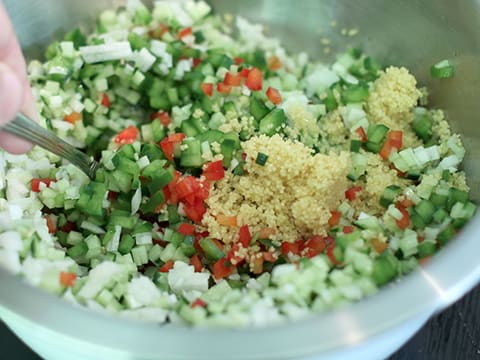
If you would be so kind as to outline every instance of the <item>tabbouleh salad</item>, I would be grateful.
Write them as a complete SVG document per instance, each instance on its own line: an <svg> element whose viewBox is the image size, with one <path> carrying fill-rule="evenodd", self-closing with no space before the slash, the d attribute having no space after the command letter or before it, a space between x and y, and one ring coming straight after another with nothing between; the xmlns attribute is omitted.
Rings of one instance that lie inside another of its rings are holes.
<svg viewBox="0 0 480 360"><path fill-rule="evenodd" d="M310 60L305 53L288 54L277 40L264 36L262 27L239 17L213 15L207 3L156 1L152 10L135 0L121 8L101 13L95 31L87 36L77 28L47 48L45 62L31 61L28 69L42 124L102 163L93 181L76 168L38 147L20 157L0 152L0 264L28 282L77 304L151 322L217 326L256 326L302 317L361 299L414 268L448 242L474 213L476 206L470 201L464 173L458 169L465 152L459 136L452 133L442 111L427 108L427 89L418 88L416 80L404 67L383 68L373 59L355 48L339 56L331 66ZM453 76L453 67L446 61L432 68L432 76Z"/></svg>

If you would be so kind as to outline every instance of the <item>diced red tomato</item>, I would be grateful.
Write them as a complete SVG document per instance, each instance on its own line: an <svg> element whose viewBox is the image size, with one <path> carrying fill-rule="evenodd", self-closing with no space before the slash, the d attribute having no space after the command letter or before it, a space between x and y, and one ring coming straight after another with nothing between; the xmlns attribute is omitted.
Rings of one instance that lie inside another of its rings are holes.
<svg viewBox="0 0 480 360"><path fill-rule="evenodd" d="M134 126L129 126L124 130L119 133L116 137L114 141L119 144L125 145L126 144L131 144L136 140L138 139L139 135L139 130Z"/></svg>
<svg viewBox="0 0 480 360"><path fill-rule="evenodd" d="M208 304L199 298L197 298L191 305L192 308L199 307L203 307L204 309L207 305Z"/></svg>
<svg viewBox="0 0 480 360"><path fill-rule="evenodd" d="M406 229L410 224L410 220L408 211L404 208L400 206L397 206L397 208L402 214L402 218L396 221L397 226L402 230Z"/></svg>
<svg viewBox="0 0 480 360"><path fill-rule="evenodd" d="M250 71L249 69L245 68L243 68L239 73L240 76L244 78L247 78Z"/></svg>
<svg viewBox="0 0 480 360"><path fill-rule="evenodd" d="M306 256L309 258L316 256L324 251L327 246L325 239L320 236L316 235L306 241L304 247L306 251Z"/></svg>
<svg viewBox="0 0 480 360"><path fill-rule="evenodd" d="M69 114L64 116L64 120L72 124L74 124L78 121L82 119L82 117L81 113L75 112L73 112Z"/></svg>
<svg viewBox="0 0 480 360"><path fill-rule="evenodd" d="M187 203L184 207L184 210L187 217L191 220L195 222L199 222L202 220L203 216L206 212L206 209L204 204L201 200L199 202L193 205L188 205Z"/></svg>
<svg viewBox="0 0 480 360"><path fill-rule="evenodd" d="M191 27L186 27L188 28L181 29L178 34L178 39L182 39L187 36L189 36L193 34L192 29Z"/></svg>
<svg viewBox="0 0 480 360"><path fill-rule="evenodd" d="M239 57L234 57L234 61L236 65L239 65L243 63L244 61L244 59Z"/></svg>
<svg viewBox="0 0 480 360"><path fill-rule="evenodd" d="M240 227L239 232L239 241L242 245L244 248L248 248L252 239L252 236L249 229L248 225L244 225Z"/></svg>
<svg viewBox="0 0 480 360"><path fill-rule="evenodd" d="M194 266L195 272L201 272L203 268L203 264L198 254L194 254L190 259L190 265Z"/></svg>
<svg viewBox="0 0 480 360"><path fill-rule="evenodd" d="M212 96L213 92L213 84L211 83L201 83L201 85L200 85L202 90L206 96Z"/></svg>
<svg viewBox="0 0 480 360"><path fill-rule="evenodd" d="M390 131L387 135L387 137L380 151L380 155L384 160L388 159L393 149L400 150L402 146L403 140L403 132L401 131Z"/></svg>
<svg viewBox="0 0 480 360"><path fill-rule="evenodd" d="M40 192L40 183L42 183L46 185L46 187L50 187L50 185L52 182L56 182L56 179L42 178L35 178L31 180L31 190L34 192Z"/></svg>
<svg viewBox="0 0 480 360"><path fill-rule="evenodd" d="M228 216L221 214L220 214L216 216L217 223L220 225L234 227L238 226L237 225L237 217L235 216Z"/></svg>
<svg viewBox="0 0 480 360"><path fill-rule="evenodd" d="M103 105L105 107L109 108L111 104L110 101L109 97L106 93L102 93L101 101L101 105Z"/></svg>
<svg viewBox="0 0 480 360"><path fill-rule="evenodd" d="M150 118L153 122L154 119L158 119L163 126L166 127L171 123L171 118L168 112L163 111L159 111L155 113L152 113L150 117Z"/></svg>
<svg viewBox="0 0 480 360"><path fill-rule="evenodd" d="M178 230L178 231L180 234L188 236L189 235L193 235L195 231L195 227L191 224L187 223L183 223L179 225Z"/></svg>
<svg viewBox="0 0 480 360"><path fill-rule="evenodd" d="M353 232L354 231L354 227L352 226L344 226L343 229L343 233L345 234L349 234Z"/></svg>
<svg viewBox="0 0 480 360"><path fill-rule="evenodd" d="M193 58L193 68L195 68L199 65L200 65L202 61L201 60L200 58Z"/></svg>
<svg viewBox="0 0 480 360"><path fill-rule="evenodd" d="M197 201L202 201L207 199L209 195L209 182L201 182L196 178L192 176L186 176L175 183L174 190L179 200L183 201L191 205L195 205Z"/></svg>
<svg viewBox="0 0 480 360"><path fill-rule="evenodd" d="M325 238L318 235L313 235L310 239L306 241L304 247L307 248L318 250L320 252L324 250L326 248L327 244Z"/></svg>
<svg viewBox="0 0 480 360"><path fill-rule="evenodd" d="M268 61L268 68L273 71L277 71L278 70L282 67L282 63L280 59L275 55L273 55L269 57L267 63Z"/></svg>
<svg viewBox="0 0 480 360"><path fill-rule="evenodd" d="M329 226L332 227L333 227L339 224L342 214L338 211L331 211L331 215L328 221Z"/></svg>
<svg viewBox="0 0 480 360"><path fill-rule="evenodd" d="M262 89L263 85L263 74L259 69L254 67L250 70L246 80L245 84L250 90L254 91L258 91Z"/></svg>
<svg viewBox="0 0 480 360"><path fill-rule="evenodd" d="M70 287L74 286L77 276L75 273L67 272L61 272L59 278L60 284L66 287Z"/></svg>
<svg viewBox="0 0 480 360"><path fill-rule="evenodd" d="M165 273L170 271L174 266L174 261L172 260L168 260L164 265L160 267L158 271L161 272Z"/></svg>
<svg viewBox="0 0 480 360"><path fill-rule="evenodd" d="M229 276L234 272L235 268L235 267L228 262L225 258L222 258L215 263L212 268L214 278L218 280L222 279Z"/></svg>
<svg viewBox="0 0 480 360"><path fill-rule="evenodd" d="M269 87L266 92L266 94L269 99L272 103L277 105L281 103L282 102L282 98L279 92L275 88Z"/></svg>
<svg viewBox="0 0 480 360"><path fill-rule="evenodd" d="M203 166L203 171L202 175L209 181L214 181L223 179L225 175L225 171L223 167L223 163L221 159L218 161L211 162Z"/></svg>
<svg viewBox="0 0 480 360"><path fill-rule="evenodd" d="M172 134L165 138L160 142L160 146L162 149L166 157L171 161L173 161L174 152L175 150L175 146L177 146L182 142L185 137L185 134L181 133L175 133L177 134Z"/></svg>
<svg viewBox="0 0 480 360"><path fill-rule="evenodd" d="M355 199L358 193L362 191L362 188L359 186L353 186L345 191L345 198L350 201L356 200Z"/></svg>
<svg viewBox="0 0 480 360"><path fill-rule="evenodd" d="M50 234L54 234L56 231L56 225L52 217L48 215L46 215L45 218L48 230L48 231Z"/></svg>
<svg viewBox="0 0 480 360"><path fill-rule="evenodd" d="M169 31L169 27L166 25L162 23L157 27L158 28L149 31L149 34L151 38L160 39L162 39L163 35Z"/></svg>
<svg viewBox="0 0 480 360"><path fill-rule="evenodd" d="M178 196L179 200L180 200L184 199L190 195L193 195L198 188L199 186L197 182L195 177L191 176L186 176L181 179L175 184L175 190Z"/></svg>
<svg viewBox="0 0 480 360"><path fill-rule="evenodd" d="M364 129L362 128L364 127L358 127L355 131L360 137L362 142L366 142L367 141L367 137Z"/></svg>
<svg viewBox="0 0 480 360"><path fill-rule="evenodd" d="M225 83L219 82L221 83L217 83L217 91L222 94L226 95L230 93L231 91L231 86L229 85L223 84Z"/></svg>
<svg viewBox="0 0 480 360"><path fill-rule="evenodd" d="M196 193L195 196L198 198L196 199L205 200L209 197L210 191L210 183L207 181L200 182L199 180L199 188Z"/></svg>
<svg viewBox="0 0 480 360"><path fill-rule="evenodd" d="M289 255L287 254L291 253L295 255L300 255L301 251L303 247L303 241L299 240L301 241L293 242L295 243L283 242L281 245L281 252L285 255Z"/></svg>
<svg viewBox="0 0 480 360"><path fill-rule="evenodd" d="M233 75L232 73L228 72L225 75L223 83L226 85L231 86L240 86L242 82L242 78L240 74Z"/></svg>

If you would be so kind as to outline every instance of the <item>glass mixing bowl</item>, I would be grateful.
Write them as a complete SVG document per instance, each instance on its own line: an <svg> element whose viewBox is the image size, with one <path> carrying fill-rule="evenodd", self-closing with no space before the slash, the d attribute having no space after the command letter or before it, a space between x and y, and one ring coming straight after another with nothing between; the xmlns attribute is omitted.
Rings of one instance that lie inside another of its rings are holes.
<svg viewBox="0 0 480 360"><path fill-rule="evenodd" d="M130 322L74 306L30 286L0 269L0 317L28 344L43 357L50 359L252 359L297 359L384 358L394 351L425 323L430 316L446 307L473 287L480 278L480 264L477 253L480 230L480 214L461 231L458 237L438 253L431 262L398 281L383 288L378 294L350 306L293 323L263 328L235 330L213 329L193 329L176 326L159 326ZM445 109L455 131L463 135L467 153L464 168L468 176L474 199L478 200L480 172L480 127L476 124L480 109L480 26L480 2L476 0L457 2L446 0L429 1L421 0L398 1L368 0L316 0L308 1L268 0L210 1L217 11L241 15L268 25L269 33L282 39L291 51L304 50L327 61L335 53L351 45L360 47L386 64L404 65L414 73L422 85L427 85L431 91L431 104ZM94 17L102 8L118 5L119 1L93 0L21 0L4 0L27 56L33 56L50 41L69 29ZM429 78L429 66L443 59L450 59L456 66L457 74L453 79L433 80ZM328 37L332 42L330 55L324 54L319 37ZM343 29L360 29L356 37L341 35Z"/></svg>

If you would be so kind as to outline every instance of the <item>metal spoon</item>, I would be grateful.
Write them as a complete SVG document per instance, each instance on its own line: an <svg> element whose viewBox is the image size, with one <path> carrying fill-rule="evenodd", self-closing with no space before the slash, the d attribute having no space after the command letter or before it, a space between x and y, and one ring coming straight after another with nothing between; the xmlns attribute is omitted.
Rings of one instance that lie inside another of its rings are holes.
<svg viewBox="0 0 480 360"><path fill-rule="evenodd" d="M22 138L51 152L64 158L80 169L93 180L99 165L99 163L83 152L77 149L64 141L48 130L42 127L22 113L17 113L15 118L1 128L4 131Z"/></svg>

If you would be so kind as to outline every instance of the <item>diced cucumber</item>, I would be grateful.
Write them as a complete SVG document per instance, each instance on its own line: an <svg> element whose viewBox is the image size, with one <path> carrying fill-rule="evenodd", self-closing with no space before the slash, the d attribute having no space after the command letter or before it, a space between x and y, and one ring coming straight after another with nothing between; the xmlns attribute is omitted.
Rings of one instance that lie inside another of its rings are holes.
<svg viewBox="0 0 480 360"><path fill-rule="evenodd" d="M380 199L380 203L383 207L388 208L389 205L393 203L396 197L401 193L401 189L399 186L395 185L390 185L385 188L385 189L381 198Z"/></svg>

